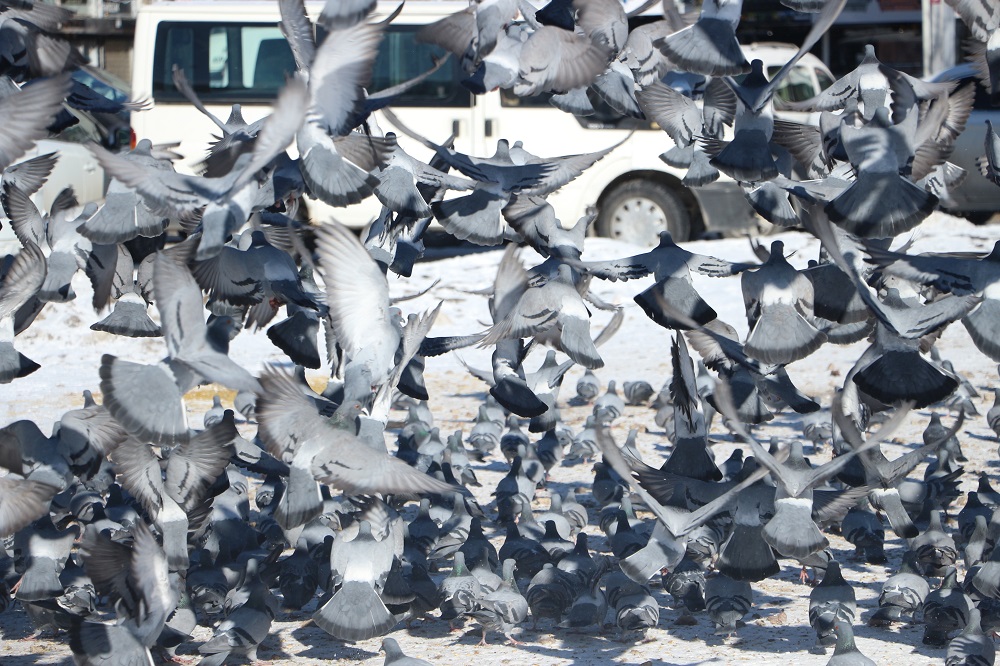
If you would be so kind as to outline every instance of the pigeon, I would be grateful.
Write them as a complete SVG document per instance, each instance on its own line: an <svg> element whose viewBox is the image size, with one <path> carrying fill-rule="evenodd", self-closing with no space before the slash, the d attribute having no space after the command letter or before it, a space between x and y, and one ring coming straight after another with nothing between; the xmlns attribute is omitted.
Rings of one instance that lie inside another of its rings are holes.
<svg viewBox="0 0 1000 666"><path fill-rule="evenodd" d="M491 629L499 631L514 645L520 643L510 635L512 631L527 618L529 610L528 602L518 589L514 574L515 561L507 558L502 565L502 581L499 588L477 600L477 607L469 614L482 624L483 634L481 645L486 645L486 634Z"/></svg>
<svg viewBox="0 0 1000 666"><path fill-rule="evenodd" d="M939 588L930 592L925 598L922 609L925 626L922 639L924 644L942 646L947 644L949 634L968 625L969 617L974 606L969 596L958 587L956 580L957 573L955 567L948 567Z"/></svg>
<svg viewBox="0 0 1000 666"><path fill-rule="evenodd" d="M806 319L812 316L813 292L812 284L789 264L784 256L782 241L772 241L769 260L757 270L744 272L742 276L743 297L750 331L744 348L748 356L765 363L786 364L800 359L816 351L827 338Z"/></svg>
<svg viewBox="0 0 1000 666"><path fill-rule="evenodd" d="M833 560L828 565L822 580L810 593L809 614L809 621L816 633L818 644L824 646L832 645L837 640L833 628L840 623L853 623L857 609L854 590L842 576L839 563Z"/></svg>
<svg viewBox="0 0 1000 666"><path fill-rule="evenodd" d="M836 642L833 654L826 666L876 666L876 662L866 656L859 651L855 643L853 629L851 623L838 621L834 625L833 629L836 635Z"/></svg>
<svg viewBox="0 0 1000 666"><path fill-rule="evenodd" d="M230 591L226 597L224 619L216 626L214 636L198 648L200 654L205 655L200 664L204 666L221 665L231 653L244 654L252 661L256 660L258 646L268 637L273 620L278 613L278 604L276 599L260 578L257 561L251 558L247 562L238 586Z"/></svg>
<svg viewBox="0 0 1000 666"><path fill-rule="evenodd" d="M714 277L725 277L737 274L750 268L752 264L734 263L708 256L691 253L677 245L667 230L659 233L658 246L646 253L617 260L598 262L570 262L577 269L600 278L613 281L641 278L652 273L656 282L634 298L652 320L664 327L685 329L690 327L659 305L662 300L668 302L673 310L679 311L699 324L706 324L716 318L717 314L694 288L691 271Z"/></svg>
<svg viewBox="0 0 1000 666"><path fill-rule="evenodd" d="M351 494L365 494L378 493L411 495L421 493L444 493L453 490L452 486L427 475L384 453L374 452L354 434L329 421L318 412L314 401L305 394L290 374L273 368L261 378L265 390L258 394L256 411L260 426L260 435L272 455L292 465L292 470L301 469L304 478L313 478L333 485ZM293 523L303 520L304 516L298 516Z"/></svg>
<svg viewBox="0 0 1000 666"><path fill-rule="evenodd" d="M404 653L396 640L390 637L383 637L381 645L381 649L385 654L384 666L431 666L431 663L425 660L409 656Z"/></svg>
<svg viewBox="0 0 1000 666"><path fill-rule="evenodd" d="M749 583L736 581L723 574L718 574L707 579L705 588L706 604L709 615L715 626L715 634L725 636L733 636L743 624L742 618L746 616L752 606L753 596L751 587Z"/></svg>
<svg viewBox="0 0 1000 666"><path fill-rule="evenodd" d="M362 520L357 533L351 541L344 538L335 540L330 554L330 564L333 581L338 587L331 596L312 616L316 625L334 637L348 641L359 641L385 634L395 626L397 620L388 610L378 594L388 575L394 552L394 538L389 534L380 539L373 534L372 524L367 520Z"/></svg>
<svg viewBox="0 0 1000 666"><path fill-rule="evenodd" d="M177 582L168 573L166 558L151 530L140 521L133 528L131 547L120 544L103 535L90 532L85 541L84 565L97 590L116 599L119 618L117 624L108 624L87 620L76 622L70 627L70 645L76 665L98 665L120 663L152 663L150 649L159 636L179 597Z"/></svg>
<svg viewBox="0 0 1000 666"><path fill-rule="evenodd" d="M624 400L617 394L615 381L611 380L608 384L607 391L601 396L594 401L593 412L595 419L606 425L610 425L615 420L623 414L625 405Z"/></svg>
<svg viewBox="0 0 1000 666"><path fill-rule="evenodd" d="M659 619L659 605L650 593L649 588L635 582L618 572L613 572L606 578L606 585L609 607L615 615L615 623L619 630L619 638L623 637L628 632L638 632L643 635L646 630L656 626Z"/></svg>
<svg viewBox="0 0 1000 666"><path fill-rule="evenodd" d="M923 575L934 577L943 576L948 569L954 566L958 556L957 548L953 539L943 529L941 512L936 510L931 512L930 522L927 529L910 542L910 549L914 552L918 569Z"/></svg>
<svg viewBox="0 0 1000 666"><path fill-rule="evenodd" d="M883 585L878 600L879 607L869 620L869 624L873 626L880 626L901 621L904 613L911 615L923 607L924 601L930 592L929 584L917 571L915 560L915 555L911 552L906 552L899 571L888 578Z"/></svg>
<svg viewBox="0 0 1000 666"><path fill-rule="evenodd" d="M961 633L954 637L948 644L945 660L946 666L958 666L964 664L992 664L995 659L995 648L992 638L984 634L981 624L981 616L978 608L972 608L969 613L967 624Z"/></svg>
<svg viewBox="0 0 1000 666"><path fill-rule="evenodd" d="M600 384L597 379L592 370L588 368L576 383L576 398L584 404L591 403L599 394Z"/></svg>
<svg viewBox="0 0 1000 666"><path fill-rule="evenodd" d="M261 386L251 374L227 357L228 340L219 340L223 327L233 323L230 318L218 318L209 326L203 318L201 293L188 268L177 257L160 252L154 262L154 289L168 356L164 361L154 366L126 361L110 354L103 355L101 366L101 389L105 397L105 406L128 432L151 442L176 445L188 440L189 434L182 399L183 393L204 381L215 381L239 389L259 391ZM163 402L155 411L148 403L154 400Z"/></svg>

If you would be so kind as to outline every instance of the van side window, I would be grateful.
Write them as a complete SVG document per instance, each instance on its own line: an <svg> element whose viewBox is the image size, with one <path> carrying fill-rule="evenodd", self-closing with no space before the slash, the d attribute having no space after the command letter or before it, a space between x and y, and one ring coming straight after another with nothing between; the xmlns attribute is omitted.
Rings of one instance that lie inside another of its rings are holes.
<svg viewBox="0 0 1000 666"><path fill-rule="evenodd" d="M197 93L206 102L252 102L273 100L286 80L296 69L289 45L276 25L223 23L164 22L158 26L154 56L153 95L158 100L176 100L183 99L172 83L172 68L174 64L182 68Z"/></svg>
<svg viewBox="0 0 1000 666"><path fill-rule="evenodd" d="M384 35L374 67L371 90L378 91L394 86L419 75L433 66L433 59L442 57L446 52L437 46L415 42L415 35L420 26L390 26ZM426 106L451 107L469 107L472 102L472 93L460 85L460 80L465 76L456 57L452 56L440 69L426 79L404 93L393 102L393 106L409 107Z"/></svg>
<svg viewBox="0 0 1000 666"><path fill-rule="evenodd" d="M810 70L801 66L796 66L790 70L775 93L778 100L786 102L800 102L811 98L818 93L814 88ZM782 67L773 66L768 68L767 75L770 80Z"/></svg>

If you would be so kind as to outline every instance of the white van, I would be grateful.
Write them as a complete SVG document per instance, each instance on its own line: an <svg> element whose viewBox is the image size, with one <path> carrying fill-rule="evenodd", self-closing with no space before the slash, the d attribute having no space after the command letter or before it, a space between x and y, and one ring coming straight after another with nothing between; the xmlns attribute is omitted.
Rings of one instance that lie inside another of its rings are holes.
<svg viewBox="0 0 1000 666"><path fill-rule="evenodd" d="M276 1L173 0L141 6L136 23L132 92L135 99L152 99L152 109L131 115L135 135L158 144L180 143L176 150L185 157L179 168L194 171L217 128L174 89L171 73L174 63L183 69L207 108L222 119L228 116L232 104L239 103L247 122L263 116L294 64L291 53L277 25L280 19ZM648 126L640 128L629 140L549 198L562 222L573 225L596 202L600 212L595 227L598 234L625 238L638 243L653 243L658 232L666 227L679 239L693 238L703 232L747 229L754 217L738 185L727 178L694 191L680 183L685 173L665 165L658 156L672 145L665 133ZM465 76L453 57L440 70L402 96L392 107L402 122L436 142L456 133L455 149L471 155L492 155L498 139L521 140L526 150L543 157L603 150L626 138L637 123L626 119L578 118L551 107L544 98L521 99L498 90L476 97L458 83ZM467 2L447 0L408 0L385 34L375 67L371 90L379 90L408 79L428 69L439 48L414 42L416 30L468 6ZM316 222L332 217L353 227L362 227L378 215L378 202L374 197L352 207L336 209L308 200L308 216ZM396 131L404 148L419 158L429 159L428 150L405 137L379 113L375 120L384 131ZM776 54L764 64L781 66L794 50L774 48L761 49L762 55ZM398 7L398 2L379 3L377 16L384 16ZM317 16L324 3L306 3L310 16ZM815 84L815 73L804 68L805 76L794 77L798 83L808 78Z"/></svg>

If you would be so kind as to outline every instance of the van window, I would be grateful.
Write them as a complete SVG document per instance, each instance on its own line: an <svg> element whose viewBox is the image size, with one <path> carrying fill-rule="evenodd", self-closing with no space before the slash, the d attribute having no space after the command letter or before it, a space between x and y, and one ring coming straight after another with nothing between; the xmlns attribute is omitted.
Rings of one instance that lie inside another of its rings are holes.
<svg viewBox="0 0 1000 666"><path fill-rule="evenodd" d="M827 89L835 83L834 79L828 74L823 70L817 68L815 71L820 89L821 91Z"/></svg>
<svg viewBox="0 0 1000 666"><path fill-rule="evenodd" d="M417 43L414 38L420 26L391 26L384 35L374 67L371 89L377 91L397 85L417 76L432 67L434 58L444 57L445 50L430 44ZM425 106L468 107L472 103L471 92L461 86L460 81L465 75L461 70L459 59L453 56L438 70L426 79L401 95L393 102L393 106L412 107Z"/></svg>
<svg viewBox="0 0 1000 666"><path fill-rule="evenodd" d="M153 95L160 100L182 100L172 81L172 68L174 64L181 68L203 101L219 103L238 102L243 103L266 102L274 99L286 80L295 70L294 58L288 44L277 25L193 22L163 22L158 25L154 56ZM372 90L382 90L417 76L431 67L434 59L444 56L444 50L437 46L415 43L416 26L393 26L385 33L373 71ZM395 106L424 106L469 107L472 102L471 93L459 84L462 74L458 59L453 57L432 75L403 94L394 102Z"/></svg>
<svg viewBox="0 0 1000 666"><path fill-rule="evenodd" d="M775 97L784 102L799 102L812 98L817 92L814 88L810 70L802 66L794 66L787 74L775 93ZM780 71L781 66L773 66L768 68L768 80Z"/></svg>
<svg viewBox="0 0 1000 666"><path fill-rule="evenodd" d="M206 102L243 102L266 101L273 99L295 69L295 63L289 46L277 25L185 22L163 22L158 26L154 56L153 95L158 99L182 99L172 82L172 68L175 64L183 70L197 93Z"/></svg>

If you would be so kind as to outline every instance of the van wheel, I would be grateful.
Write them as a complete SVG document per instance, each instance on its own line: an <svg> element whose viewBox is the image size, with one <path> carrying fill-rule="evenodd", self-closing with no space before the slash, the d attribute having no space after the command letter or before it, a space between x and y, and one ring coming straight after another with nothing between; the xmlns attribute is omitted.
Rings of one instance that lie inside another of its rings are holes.
<svg viewBox="0 0 1000 666"><path fill-rule="evenodd" d="M626 241L642 246L651 247L657 245L659 233L664 230L669 230L676 242L689 240L691 228L690 216L679 196L668 187L658 182L649 180L629 180L615 187L600 201L596 228L599 235Z"/></svg>

